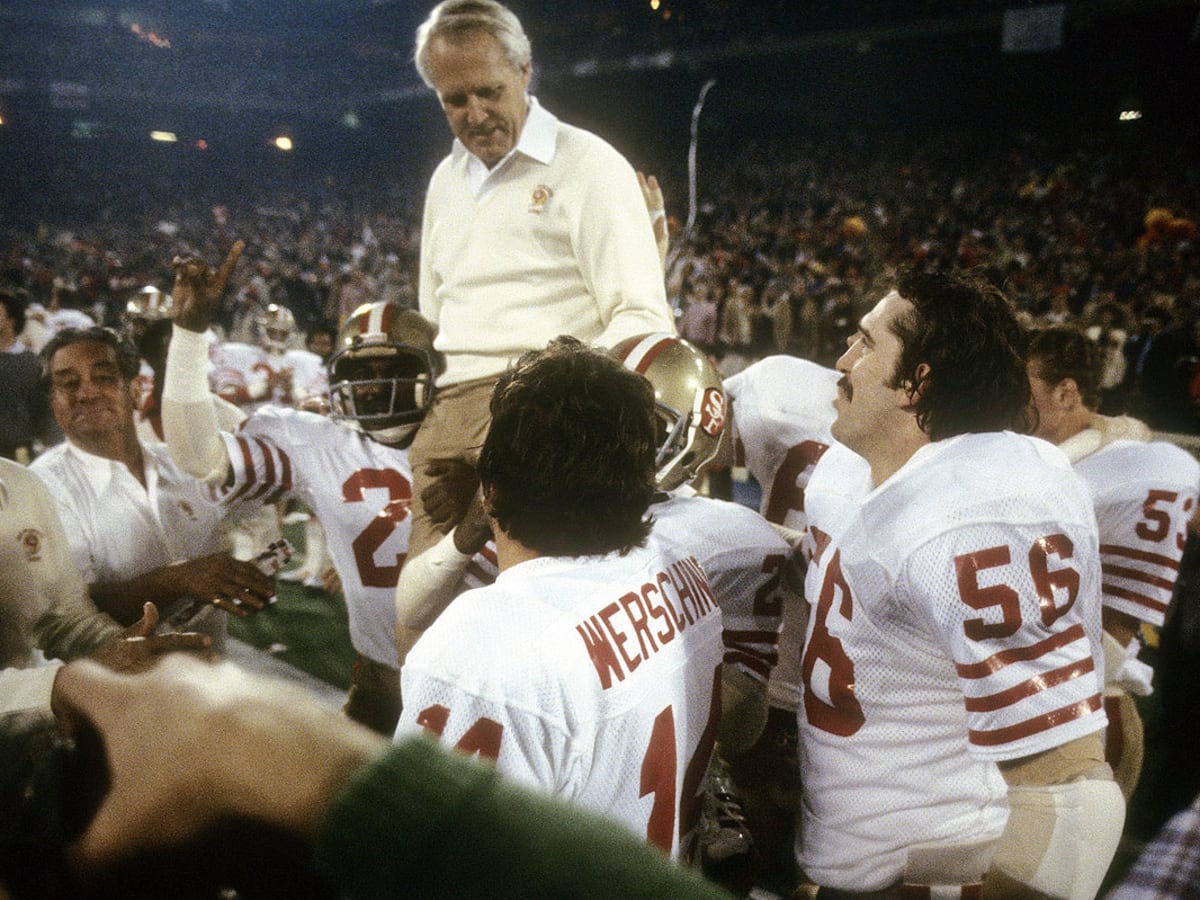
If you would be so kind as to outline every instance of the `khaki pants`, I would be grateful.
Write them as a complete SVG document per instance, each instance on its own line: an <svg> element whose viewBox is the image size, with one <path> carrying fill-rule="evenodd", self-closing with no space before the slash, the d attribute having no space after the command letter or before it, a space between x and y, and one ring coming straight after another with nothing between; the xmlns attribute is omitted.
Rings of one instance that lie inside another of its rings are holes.
<svg viewBox="0 0 1200 900"><path fill-rule="evenodd" d="M412 522L408 556L415 557L438 541L444 533L437 529L427 516L421 497L422 491L435 481L426 472L429 463L442 459L461 459L475 466L490 423L489 405L496 378L488 378L439 388L432 407L420 427L411 447L409 457L414 477L413 494L411 510Z"/></svg>

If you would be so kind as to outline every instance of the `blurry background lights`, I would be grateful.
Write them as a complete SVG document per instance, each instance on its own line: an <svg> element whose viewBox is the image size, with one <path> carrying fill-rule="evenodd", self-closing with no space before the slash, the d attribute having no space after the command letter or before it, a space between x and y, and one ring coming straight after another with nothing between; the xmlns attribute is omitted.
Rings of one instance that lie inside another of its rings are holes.
<svg viewBox="0 0 1200 900"><path fill-rule="evenodd" d="M1125 122L1138 120L1142 118L1142 111L1135 109L1128 109L1126 110L1122 110L1119 115L1119 121Z"/></svg>
<svg viewBox="0 0 1200 900"><path fill-rule="evenodd" d="M157 130L149 132L152 140L160 142L173 143L177 141L177 137L175 133L167 131L162 131Z"/></svg>
<svg viewBox="0 0 1200 900"><path fill-rule="evenodd" d="M278 136L273 141L274 145L280 150L285 151L289 151L293 149L293 143L290 137L284 136Z"/></svg>

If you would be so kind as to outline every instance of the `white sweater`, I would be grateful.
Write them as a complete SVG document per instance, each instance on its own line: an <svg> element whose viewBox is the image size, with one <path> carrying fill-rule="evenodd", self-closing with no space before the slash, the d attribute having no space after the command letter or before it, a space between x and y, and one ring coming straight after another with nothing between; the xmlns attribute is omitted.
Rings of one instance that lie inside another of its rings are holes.
<svg viewBox="0 0 1200 900"><path fill-rule="evenodd" d="M434 173L427 193L421 246L420 312L439 327L435 347L445 355L447 366L438 384L445 385L494 376L525 350L541 349L555 336L568 333L590 344L607 347L630 335L656 331L675 332L674 319L666 300L663 275L648 213L633 168L613 147L589 132L561 123L530 98L530 110L517 148L487 176L477 199L470 187L469 154L458 141Z"/></svg>

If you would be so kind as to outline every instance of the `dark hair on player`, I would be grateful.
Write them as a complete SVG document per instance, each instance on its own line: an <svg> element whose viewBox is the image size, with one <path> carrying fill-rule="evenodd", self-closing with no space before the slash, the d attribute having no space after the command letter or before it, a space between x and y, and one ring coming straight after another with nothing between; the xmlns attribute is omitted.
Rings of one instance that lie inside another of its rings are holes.
<svg viewBox="0 0 1200 900"><path fill-rule="evenodd" d="M140 370L140 361L138 353L130 341L122 337L115 330L101 326L92 326L85 328L66 328L56 334L48 341L39 354L42 366L41 379L43 385L48 391L50 387L50 368L54 355L64 347L83 342L96 342L112 347L118 367L123 378L128 382L136 377Z"/></svg>
<svg viewBox="0 0 1200 900"><path fill-rule="evenodd" d="M1075 381L1083 405L1092 412L1098 408L1101 400L1100 387L1103 372L1104 360L1099 346L1077 327L1066 325L1054 325L1032 330L1029 334L1026 352L1027 362L1038 370L1037 374L1050 385L1056 385L1069 377Z"/></svg>
<svg viewBox="0 0 1200 900"><path fill-rule="evenodd" d="M491 425L477 465L490 513L506 533L541 554L551 556L586 556L625 551L644 543L653 521L646 511L655 492L656 432L653 391L648 382L605 353L587 347L572 337L559 337L544 350L527 352L499 378L491 399Z"/></svg>
<svg viewBox="0 0 1200 900"><path fill-rule="evenodd" d="M1023 333L1013 308L1000 290L978 275L962 271L929 272L906 268L897 275L897 291L914 307L895 322L894 329L904 346L895 375L895 384L912 384L917 423L935 441L966 433L1012 430L1027 434L1034 424L1029 410L1031 393L1022 352Z"/></svg>

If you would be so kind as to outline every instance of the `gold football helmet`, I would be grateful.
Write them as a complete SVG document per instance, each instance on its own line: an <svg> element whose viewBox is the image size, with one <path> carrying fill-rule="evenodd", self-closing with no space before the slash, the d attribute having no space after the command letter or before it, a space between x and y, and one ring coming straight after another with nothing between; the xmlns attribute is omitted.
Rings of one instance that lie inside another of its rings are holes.
<svg viewBox="0 0 1200 900"><path fill-rule="evenodd" d="M254 325L255 339L258 345L271 352L282 353L291 347L297 332L297 325L293 313L286 307L272 303L254 317Z"/></svg>
<svg viewBox="0 0 1200 900"><path fill-rule="evenodd" d="M654 389L659 427L656 480L659 488L668 491L693 480L705 464L717 454L726 422L726 399L720 374L708 356L686 340L667 333L649 333L628 338L618 343L612 350L622 364L647 378Z"/></svg>
<svg viewBox="0 0 1200 900"><path fill-rule="evenodd" d="M438 356L433 348L434 327L415 310L401 308L390 301L361 305L343 324L328 364L329 380L330 416L389 445L400 444L412 436L432 402L435 378L440 368Z"/></svg>

